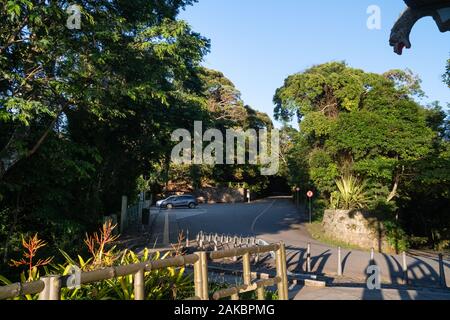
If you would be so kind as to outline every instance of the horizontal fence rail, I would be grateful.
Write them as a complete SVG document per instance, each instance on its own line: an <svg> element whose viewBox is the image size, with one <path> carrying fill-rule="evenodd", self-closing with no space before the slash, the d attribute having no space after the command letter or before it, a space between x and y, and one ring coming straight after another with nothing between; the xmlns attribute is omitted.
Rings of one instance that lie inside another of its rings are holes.
<svg viewBox="0 0 450 320"><path fill-rule="evenodd" d="M244 286L236 288L231 288L224 292L220 291L212 297L221 299L231 297L237 301L239 294L257 290L258 299L263 300L265 287L277 285L280 299L288 300L287 289L286 255L284 244L274 244L266 246L243 248L213 252L199 252L189 255L123 266L110 267L93 271L81 272L78 285L85 285L131 275L134 277L134 290L135 300L145 300L145 289L144 284L145 272L164 269L171 267L184 267L190 265L194 265L194 276L195 296L189 300L209 300L208 273L208 260L218 260L226 258L243 257L244 281ZM43 277L39 280L27 283L17 283L0 287L0 300L16 298L22 296L39 294L39 300L60 300L61 288L73 288L73 275L69 276L56 275ZM272 252L276 251L277 273L277 278L251 283L250 255L255 254Z"/></svg>

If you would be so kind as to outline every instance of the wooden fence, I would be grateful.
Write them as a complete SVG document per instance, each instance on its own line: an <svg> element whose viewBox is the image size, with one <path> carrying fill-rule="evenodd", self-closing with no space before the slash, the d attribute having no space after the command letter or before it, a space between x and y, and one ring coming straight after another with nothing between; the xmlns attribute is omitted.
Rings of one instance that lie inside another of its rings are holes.
<svg viewBox="0 0 450 320"><path fill-rule="evenodd" d="M213 294L212 299L217 300L230 297L234 300L239 300L239 295L248 292L257 292L258 300L265 300L265 288L277 285L279 300L288 300L288 291L286 257L285 245L282 243L265 246L259 246L212 252L200 252L190 255L130 265L113 267L87 272L81 272L78 285L85 285L131 275L134 277L134 292L135 300L145 300L144 278L146 272L174 267L194 266L194 278L195 296L188 300L209 300L208 267L208 262L227 258L242 257L243 269L243 285L219 291ZM56 275L44 277L37 281L26 283L18 283L0 287L0 299L10 299L26 295L39 294L39 300L60 300L62 288L71 288L73 284L73 276L65 276ZM252 282L251 273L251 255L261 254L275 252L277 276L271 279Z"/></svg>

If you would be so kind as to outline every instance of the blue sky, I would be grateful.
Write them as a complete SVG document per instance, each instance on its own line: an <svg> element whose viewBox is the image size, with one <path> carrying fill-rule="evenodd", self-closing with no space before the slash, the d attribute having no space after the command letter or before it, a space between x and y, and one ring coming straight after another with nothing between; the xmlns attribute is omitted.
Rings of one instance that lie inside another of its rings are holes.
<svg viewBox="0 0 450 320"><path fill-rule="evenodd" d="M274 107L272 101L275 90L281 86L288 75L301 71L313 65L334 60L345 60L350 66L379 73L396 68L410 68L422 78L424 91L429 95L422 103L438 100L444 105L450 102L450 90L441 82L446 60L450 57L450 32L440 33L432 18L425 18L416 25L411 36L413 48L405 51L403 56L397 56L389 45L388 41L391 28L404 8L404 3L400 0L310 0L201 0L181 13L180 17L189 22L193 29L211 40L211 53L205 58L204 65L209 68L220 70L233 81L242 94L245 103L272 116ZM370 30L365 26L369 16L366 12L369 5L377 5L381 8L382 30Z"/></svg>

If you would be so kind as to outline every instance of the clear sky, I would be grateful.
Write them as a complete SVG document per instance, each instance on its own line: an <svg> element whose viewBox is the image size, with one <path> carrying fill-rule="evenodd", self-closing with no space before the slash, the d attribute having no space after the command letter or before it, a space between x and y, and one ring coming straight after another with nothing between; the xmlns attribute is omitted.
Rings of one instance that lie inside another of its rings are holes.
<svg viewBox="0 0 450 320"><path fill-rule="evenodd" d="M439 100L444 105L450 102L450 90L442 83L442 75L445 70L445 64L450 55L450 32L440 33L432 18L425 18L416 25L411 36L413 49L404 51L404 56L396 56L388 42L391 28L405 6L402 0L273 0L201 0L181 13L180 17L189 22L193 29L211 40L211 52L205 59L204 65L209 68L220 70L233 81L242 94L245 103L272 116L274 107L272 101L276 89L281 86L288 75L301 71L313 65L335 60L345 60L350 66L379 73L396 68L410 68L422 78L424 90L428 96L423 103ZM381 30L369 30L366 25L368 17L367 9L371 4L381 7Z"/></svg>

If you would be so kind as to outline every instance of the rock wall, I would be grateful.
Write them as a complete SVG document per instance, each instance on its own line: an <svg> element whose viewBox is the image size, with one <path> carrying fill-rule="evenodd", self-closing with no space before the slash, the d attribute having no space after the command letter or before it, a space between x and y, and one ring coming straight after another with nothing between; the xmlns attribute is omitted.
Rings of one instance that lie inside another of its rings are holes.
<svg viewBox="0 0 450 320"><path fill-rule="evenodd" d="M353 245L368 249L374 248L376 250L387 253L392 252L393 250L385 238L385 233L383 225L380 221L366 213L358 211L336 210L326 210L323 219L323 226L325 234L329 237Z"/></svg>
<svg viewBox="0 0 450 320"><path fill-rule="evenodd" d="M200 203L207 203L211 204L218 203L237 203L245 201L245 194L244 189L219 188L205 188L195 191L195 195Z"/></svg>

